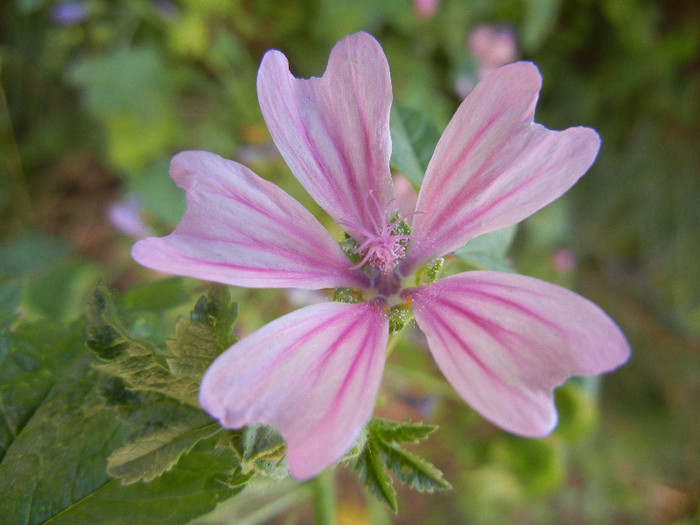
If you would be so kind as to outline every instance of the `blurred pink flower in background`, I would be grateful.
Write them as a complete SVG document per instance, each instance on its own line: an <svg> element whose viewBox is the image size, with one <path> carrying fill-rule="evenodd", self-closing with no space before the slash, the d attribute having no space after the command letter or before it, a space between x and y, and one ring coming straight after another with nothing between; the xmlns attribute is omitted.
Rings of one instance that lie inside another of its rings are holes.
<svg viewBox="0 0 700 525"><path fill-rule="evenodd" d="M122 233L130 237L137 238L142 238L153 234L153 231L146 224L142 217L143 207L141 203L136 199L123 199L110 204L107 209L107 219L114 227Z"/></svg>
<svg viewBox="0 0 700 525"><path fill-rule="evenodd" d="M559 273L565 274L573 271L576 269L578 262L576 255L573 251L566 249L561 249L552 254L550 261L554 269Z"/></svg>
<svg viewBox="0 0 700 525"><path fill-rule="evenodd" d="M426 19L431 17L436 11L439 6L440 0L414 0L414 9L419 18Z"/></svg>
<svg viewBox="0 0 700 525"><path fill-rule="evenodd" d="M515 61L518 57L518 53L514 30L507 26L497 26L486 24L482 24L475 27L470 33L467 39L467 49L476 61L477 65L476 72L476 78L468 74L463 74L458 77L455 83L457 92L463 99L472 90L476 83L483 78L490 72L499 67Z"/></svg>

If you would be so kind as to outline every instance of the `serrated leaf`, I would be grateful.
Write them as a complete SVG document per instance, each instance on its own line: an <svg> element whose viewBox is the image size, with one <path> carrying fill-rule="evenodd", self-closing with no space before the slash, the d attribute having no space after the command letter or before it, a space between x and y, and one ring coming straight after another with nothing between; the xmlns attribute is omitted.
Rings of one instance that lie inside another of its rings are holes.
<svg viewBox="0 0 700 525"><path fill-rule="evenodd" d="M0 467L0 493L2 497L2 518L4 523L36 524L45 522L101 488L109 479L105 471L105 460L110 451L124 439L126 428L119 424L111 411L106 410L97 391L98 375L90 366L92 359L85 355L59 375L53 388L47 393L8 448ZM82 348L81 341L76 346Z"/></svg>
<svg viewBox="0 0 700 525"><path fill-rule="evenodd" d="M366 488L381 501L390 507L394 513L398 512L398 507L396 494L391 477L388 474L380 458L379 451L379 447L375 439L370 436L363 451L357 456L353 468L359 475Z"/></svg>
<svg viewBox="0 0 700 525"><path fill-rule="evenodd" d="M62 328L46 321L25 324L12 331L0 331L0 461L11 445L45 400L59 378L64 368L85 353L83 346L83 324L76 323L67 328Z"/></svg>
<svg viewBox="0 0 700 525"><path fill-rule="evenodd" d="M197 393L202 374L217 355L235 341L231 331L237 315L237 305L231 302L230 295L226 287L216 285L211 287L209 294L199 300L189 320L182 318L177 321L175 337L167 342L167 349L163 349L145 338L137 337L129 329L125 314L118 305L116 294L101 286L96 290L90 316L93 324L87 329L90 339L87 344L104 362L97 365L102 372L123 379L129 389L157 392L198 408Z"/></svg>
<svg viewBox="0 0 700 525"><path fill-rule="evenodd" d="M156 356L160 363L164 363L163 358L165 350L157 347L144 338L135 337L128 328L123 315L117 306L116 292L110 290L104 286L98 286L94 293L93 299L89 313L90 325L87 330L90 338L87 343L88 347L96 353L101 358L107 360L113 360L121 355L126 349L130 349L135 355L144 356Z"/></svg>
<svg viewBox="0 0 700 525"><path fill-rule="evenodd" d="M403 173L416 187L420 187L427 167L436 145L440 137L440 131L433 121L426 114L394 103L391 109L391 136L392 142L391 165L397 170Z"/></svg>
<svg viewBox="0 0 700 525"><path fill-rule="evenodd" d="M211 453L216 436L200 442L169 471L151 482L122 485L119 480L112 479L44 522L48 525L68 525L102 523L113 525L130 525L141 523L152 525L176 525L185 524L213 510L216 505L243 491L242 485L232 489L226 483L238 462L231 451L225 451L215 455Z"/></svg>
<svg viewBox="0 0 700 525"><path fill-rule="evenodd" d="M429 462L395 444L391 444L378 440L377 441L382 458L386 464L394 473L399 481L406 484L412 488L424 492L432 492L435 490L443 490L452 488L450 484L444 478L442 472Z"/></svg>
<svg viewBox="0 0 700 525"><path fill-rule="evenodd" d="M225 432L217 446L231 448L240 460L243 473L251 471L264 475L279 478L287 476L287 470L284 460L285 444L279 432L271 427L258 424L251 424L239 430Z"/></svg>
<svg viewBox="0 0 700 525"><path fill-rule="evenodd" d="M210 436L220 430L219 424L215 423L202 411L157 394L149 396L149 403L144 407L131 413L125 421L137 429L129 437L124 445L113 452L108 459L107 470L110 475L120 478L126 485L141 480L149 482L172 468L183 454L192 449L197 442Z"/></svg>
<svg viewBox="0 0 700 525"><path fill-rule="evenodd" d="M427 438L433 432L438 428L436 425L426 424L419 422L406 421L402 422L396 422L380 418L373 418L368 427L370 434L387 443L416 443Z"/></svg>

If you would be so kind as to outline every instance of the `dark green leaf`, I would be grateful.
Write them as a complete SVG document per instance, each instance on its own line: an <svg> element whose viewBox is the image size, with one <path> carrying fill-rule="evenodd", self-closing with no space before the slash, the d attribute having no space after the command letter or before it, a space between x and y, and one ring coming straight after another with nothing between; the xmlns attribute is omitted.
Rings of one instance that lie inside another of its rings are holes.
<svg viewBox="0 0 700 525"><path fill-rule="evenodd" d="M440 136L440 131L431 119L425 114L395 103L391 110L391 134L392 144L391 165L397 170L401 172L417 187L421 185L424 174Z"/></svg>
<svg viewBox="0 0 700 525"><path fill-rule="evenodd" d="M105 407L97 391L98 373L91 369L91 358L86 356L78 361L58 377L55 384L40 402L8 448L0 468L0 491L3 501L3 523L39 524L71 507L98 490L109 481L105 468L105 460L110 451L124 439L125 429Z"/></svg>
<svg viewBox="0 0 700 525"><path fill-rule="evenodd" d="M42 403L59 378L64 368L69 365L84 352L82 334L83 327L80 323L72 325L67 329L62 329L46 321L23 325L13 331L0 331L0 460Z"/></svg>
<svg viewBox="0 0 700 525"><path fill-rule="evenodd" d="M437 489L449 489L453 487L444 479L442 472L430 463L414 454L409 452L395 444L390 444L380 440L377 440L382 458L386 464L395 474L398 480L414 489L424 492L432 492Z"/></svg>
<svg viewBox="0 0 700 525"><path fill-rule="evenodd" d="M170 470L151 482L122 485L119 480L111 480L45 522L52 525L68 525L102 523L113 525L129 525L145 523L152 525L175 525L184 524L214 509L217 504L241 492L243 485L232 490L227 484L238 462L231 451L223 451L215 455L211 453L216 437L208 439L201 441Z"/></svg>
<svg viewBox="0 0 700 525"><path fill-rule="evenodd" d="M360 476L364 484L378 499L386 504L396 513L398 509L396 494L391 478L388 474L380 458L379 447L376 440L370 436L368 439L364 449L356 459L353 468Z"/></svg>

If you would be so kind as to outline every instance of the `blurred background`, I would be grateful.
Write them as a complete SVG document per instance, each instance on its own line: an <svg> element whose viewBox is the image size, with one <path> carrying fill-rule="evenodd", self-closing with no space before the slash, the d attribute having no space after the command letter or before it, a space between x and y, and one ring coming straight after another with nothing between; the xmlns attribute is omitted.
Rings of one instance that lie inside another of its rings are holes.
<svg viewBox="0 0 700 525"><path fill-rule="evenodd" d="M427 118L427 124L441 130L470 88L491 68L518 59L534 60L545 78L536 120L555 130L582 124L598 130L604 142L598 160L581 182L562 199L521 224L509 254L518 271L570 287L601 305L624 329L634 350L630 363L599 381L574 381L559 391L560 428L548 439L527 441L501 433L476 416L444 386L417 338L407 337L405 347L392 355L379 414L394 419L409 417L439 424L441 428L419 451L444 471L455 490L428 495L400 488L398 517L383 510L348 471L339 471L339 523L700 524L700 4L695 0L353 0L179 0L85 0L79 1L5 0L0 10L0 281L22 283L24 315L66 323L83 315L86 302L98 281L121 289L161 277L133 263L128 253L135 238L170 232L184 211L184 197L167 176L169 157L184 149L203 149L240 161L313 207L279 158L262 121L255 94L256 70L266 49L282 49L298 77L321 76L333 43L350 33L364 29L379 39L389 59L396 103ZM306 503L284 498L288 485L236 498L200 523L304 523ZM245 333L310 298L262 291L233 290L242 310L238 331ZM286 501L267 514L243 520L269 503Z"/></svg>

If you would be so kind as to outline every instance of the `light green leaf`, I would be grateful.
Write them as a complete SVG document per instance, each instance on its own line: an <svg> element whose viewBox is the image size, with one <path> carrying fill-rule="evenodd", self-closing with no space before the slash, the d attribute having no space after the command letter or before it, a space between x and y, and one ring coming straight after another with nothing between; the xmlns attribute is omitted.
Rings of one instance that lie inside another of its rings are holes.
<svg viewBox="0 0 700 525"><path fill-rule="evenodd" d="M453 253L459 257L472 263L481 268L498 271L515 272L507 257L507 253L515 236L517 229L517 225L501 229L482 235L471 240Z"/></svg>
<svg viewBox="0 0 700 525"><path fill-rule="evenodd" d="M440 137L440 131L428 116L413 109L405 107L395 103L391 110L391 134L392 144L391 165L406 176L416 187L420 187L427 167L436 145Z"/></svg>
<svg viewBox="0 0 700 525"><path fill-rule="evenodd" d="M387 443L415 443L425 439L438 428L436 425L425 424L421 422L403 421L405 422L396 422L379 418L373 418L369 425L369 431L383 441Z"/></svg>
<svg viewBox="0 0 700 525"><path fill-rule="evenodd" d="M107 471L110 475L120 478L125 485L141 480L149 482L172 468L183 454L191 450L197 442L212 435L220 430L220 426L214 422L202 411L160 395L140 396L147 399L151 402L132 413L125 421L137 430L131 434L124 445L112 453L108 459Z"/></svg>

